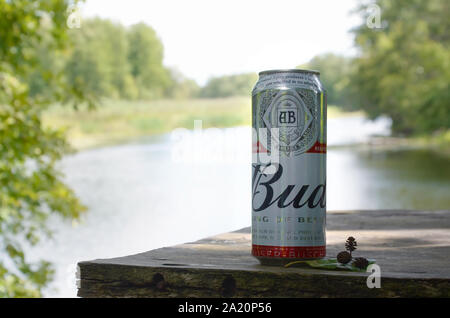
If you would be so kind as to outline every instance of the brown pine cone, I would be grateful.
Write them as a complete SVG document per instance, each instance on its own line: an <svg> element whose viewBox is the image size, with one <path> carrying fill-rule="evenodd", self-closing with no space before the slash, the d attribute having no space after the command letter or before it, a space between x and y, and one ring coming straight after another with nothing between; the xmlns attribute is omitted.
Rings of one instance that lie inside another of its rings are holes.
<svg viewBox="0 0 450 318"><path fill-rule="evenodd" d="M350 254L355 250L356 250L357 243L354 237L350 236L347 240L345 244L345 246L346 250L350 252Z"/></svg>
<svg viewBox="0 0 450 318"><path fill-rule="evenodd" d="M337 256L337 261L342 264L346 264L350 262L352 258L351 254L349 252L345 251L341 251Z"/></svg>
<svg viewBox="0 0 450 318"><path fill-rule="evenodd" d="M358 257L356 258L355 258L352 264L353 266L358 268L361 269L366 269L369 264L369 262L366 258L362 257Z"/></svg>

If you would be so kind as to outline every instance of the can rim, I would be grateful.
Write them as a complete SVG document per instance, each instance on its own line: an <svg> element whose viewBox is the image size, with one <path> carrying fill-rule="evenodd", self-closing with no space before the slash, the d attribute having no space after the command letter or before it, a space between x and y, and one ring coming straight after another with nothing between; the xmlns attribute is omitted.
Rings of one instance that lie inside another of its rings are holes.
<svg viewBox="0 0 450 318"><path fill-rule="evenodd" d="M268 70L262 71L258 73L259 76L264 75L272 74L277 73L310 73L318 75L320 75L320 72L316 70L297 69L275 69L271 70Z"/></svg>

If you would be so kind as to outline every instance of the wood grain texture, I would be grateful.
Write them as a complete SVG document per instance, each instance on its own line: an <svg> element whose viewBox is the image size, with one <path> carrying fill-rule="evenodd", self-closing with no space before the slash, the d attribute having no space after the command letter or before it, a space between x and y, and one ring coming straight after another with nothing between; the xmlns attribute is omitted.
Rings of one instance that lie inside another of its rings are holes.
<svg viewBox="0 0 450 318"><path fill-rule="evenodd" d="M327 255L333 257L344 248L345 239L350 235L356 237L359 246L353 255L375 258L381 269L381 289L369 289L366 284L368 273L317 270L308 268L285 268L260 265L250 254L250 228L228 233L221 234L194 242L123 257L80 262L78 271L79 281L78 295L82 297L351 297L450 297L450 211L422 211L375 210L371 211L345 211L327 212Z"/></svg>

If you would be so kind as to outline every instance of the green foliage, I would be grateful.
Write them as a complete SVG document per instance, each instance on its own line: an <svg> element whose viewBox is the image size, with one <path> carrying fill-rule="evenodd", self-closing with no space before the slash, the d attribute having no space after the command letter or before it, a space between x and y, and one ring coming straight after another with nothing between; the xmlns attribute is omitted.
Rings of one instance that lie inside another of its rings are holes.
<svg viewBox="0 0 450 318"><path fill-rule="evenodd" d="M104 19L97 18L93 19L85 19L80 29L72 29L69 34L74 44L66 63L66 73L69 81L76 87L80 87L94 95L101 96L106 96L116 98L120 97L132 99L137 98L139 93L137 88L135 79L131 73L131 67L128 59L129 47L127 30L121 25Z"/></svg>
<svg viewBox="0 0 450 318"><path fill-rule="evenodd" d="M44 33L43 39L49 38L36 45L40 64L45 65L46 69L63 71L67 84L71 87L94 100L98 97L104 97L116 99L154 99L164 97L179 99L198 97L210 97L247 96L257 79L257 75L252 73L212 78L202 90L195 81L187 78L175 69L168 69L163 64L163 46L154 29L144 23L140 23L127 28L120 24L104 19L95 18L82 20L81 28L69 30L67 35L73 47L62 52L49 49L47 42L52 42L50 32ZM27 82L30 88L30 94L34 96L45 96L47 92L47 83L40 70L36 70L29 75Z"/></svg>
<svg viewBox="0 0 450 318"><path fill-rule="evenodd" d="M163 47L154 30L142 22L131 27L129 31L128 38L129 47L128 58L131 68L131 73L136 81L140 97L161 97L165 89L169 88L170 82L170 77L166 68L162 66L163 56Z"/></svg>
<svg viewBox="0 0 450 318"><path fill-rule="evenodd" d="M321 259L315 260L298 261L294 261L285 265L286 268L291 267L309 267L317 269L330 270L340 270L345 271L362 272L366 272L366 268L362 269L355 266L351 263L345 264L339 263L336 258L327 258L329 257ZM368 259L368 264L367 266L372 264L376 264L376 259Z"/></svg>
<svg viewBox="0 0 450 318"><path fill-rule="evenodd" d="M171 84L166 90L165 95L168 97L178 99L183 99L196 97L199 95L200 89L199 85L195 81L191 79L186 78L182 73L175 69L171 69L170 72Z"/></svg>
<svg viewBox="0 0 450 318"><path fill-rule="evenodd" d="M59 0L44 0L38 1L18 0L12 1L0 0L0 99L0 297L31 297L40 296L41 290L52 276L53 272L49 263L44 261L33 263L28 262L23 251L23 244L34 245L38 243L41 236L51 234L46 226L46 221L50 215L55 214L70 219L79 218L84 209L72 191L61 180L61 173L55 168L55 164L69 149L62 131L43 127L41 120L42 111L50 104L62 99L62 95L67 100L75 103L85 101L92 102L82 91L66 82L61 67L49 59L44 58L44 50L55 52L56 56L63 53L67 46L66 12L69 1ZM31 77L38 78L40 74L40 81L31 88L28 84ZM39 92L44 86L45 92Z"/></svg>
<svg viewBox="0 0 450 318"><path fill-rule="evenodd" d="M201 97L213 98L235 96L249 96L250 93L258 78L257 74L253 73L248 73L244 74L240 74L216 77L209 79L205 86L201 89L200 94Z"/></svg>
<svg viewBox="0 0 450 318"><path fill-rule="evenodd" d="M83 20L82 27L78 29L71 29L69 35L74 44L66 63L66 74L70 83L77 87L82 87L93 94L103 96L116 96L129 94L126 90L125 79L129 72L127 60L127 39L123 27L106 20L96 19L90 20Z"/></svg>
<svg viewBox="0 0 450 318"><path fill-rule="evenodd" d="M386 115L393 119L393 129L395 133L407 135L433 132L450 129L450 95L448 86L450 81L450 52L449 48L450 32L450 18L448 20L449 2L445 0L424 1L418 0L401 0L395 1L379 0L375 2L381 9L382 29L377 30L368 28L365 23L355 30L356 34L356 43L362 53L355 61L355 71L351 80L356 100L372 119L381 115ZM367 17L367 6L361 6L362 16Z"/></svg>
<svg viewBox="0 0 450 318"><path fill-rule="evenodd" d="M163 65L163 47L154 30L150 27L142 23L126 28L122 25L105 19L95 18L82 20L81 28L68 30L67 35L72 44L71 48L62 52L48 49L46 42L51 41L51 36L48 32L44 34L48 39L40 43L37 47L39 54L39 64L45 65L47 69L64 69L67 84L93 98L100 97L133 99L140 98L155 98L165 96L171 89L174 93L175 87L185 89L184 86L193 84L186 79L182 84L179 78L172 78L167 69ZM45 79L39 71L35 71L30 76L28 80L31 95L45 95L47 90Z"/></svg>
<svg viewBox="0 0 450 318"><path fill-rule="evenodd" d="M320 55L316 56L307 63L299 66L296 68L315 70L320 71L320 78L327 92L327 99L328 103L348 109L355 109L351 104L349 88L352 62L351 58L330 53Z"/></svg>

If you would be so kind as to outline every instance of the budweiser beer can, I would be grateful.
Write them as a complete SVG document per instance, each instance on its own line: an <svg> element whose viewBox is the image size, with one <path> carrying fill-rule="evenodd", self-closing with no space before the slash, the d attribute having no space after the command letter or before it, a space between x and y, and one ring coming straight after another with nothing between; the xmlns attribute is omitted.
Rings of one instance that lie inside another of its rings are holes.
<svg viewBox="0 0 450 318"><path fill-rule="evenodd" d="M253 129L252 170L252 255L259 259L262 264L279 265L298 260L323 258L326 252L326 95L317 71L293 69L294 70L274 70L259 72L259 79L252 92L252 125Z"/></svg>

